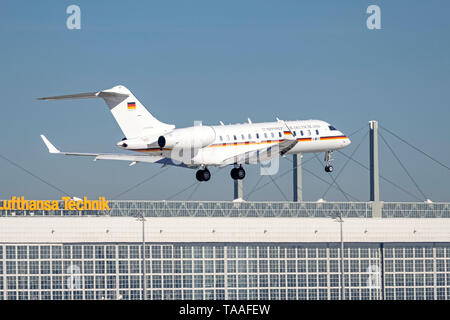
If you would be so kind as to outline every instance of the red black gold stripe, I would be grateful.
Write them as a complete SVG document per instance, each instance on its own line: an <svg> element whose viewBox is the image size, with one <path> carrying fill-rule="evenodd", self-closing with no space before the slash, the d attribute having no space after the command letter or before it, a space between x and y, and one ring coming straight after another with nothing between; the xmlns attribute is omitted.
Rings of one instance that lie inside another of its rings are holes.
<svg viewBox="0 0 450 320"><path fill-rule="evenodd" d="M134 102L128 102L127 105L128 109L131 110L136 109L136 103Z"/></svg>
<svg viewBox="0 0 450 320"><path fill-rule="evenodd" d="M335 136L321 137L320 140L332 140L340 139L344 139L348 138L344 135L340 136Z"/></svg>
<svg viewBox="0 0 450 320"><path fill-rule="evenodd" d="M224 143L214 144L207 147L221 147L234 146L253 145L279 143L284 141L284 139L280 140L268 140L259 142L253 141L238 142ZM161 149L156 147L156 148L139 149L135 149L131 151L143 152L166 151L170 151L173 149L169 148L165 148ZM348 137L344 135L341 136L334 136L320 137L320 140L330 140L345 139ZM305 142L312 141L312 140L311 136L307 138L297 138L298 143L299 142Z"/></svg>

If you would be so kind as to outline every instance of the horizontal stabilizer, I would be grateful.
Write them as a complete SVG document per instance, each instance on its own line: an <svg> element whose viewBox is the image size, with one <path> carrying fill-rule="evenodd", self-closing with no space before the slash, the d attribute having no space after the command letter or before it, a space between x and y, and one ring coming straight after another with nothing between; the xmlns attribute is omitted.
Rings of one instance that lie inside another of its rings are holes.
<svg viewBox="0 0 450 320"><path fill-rule="evenodd" d="M60 100L80 99L93 98L108 98L106 97L115 98L122 98L124 99L129 96L128 94L118 93L114 92L100 91L99 92L95 92L83 93L66 95L47 97L38 98L38 100L47 100L45 101Z"/></svg>

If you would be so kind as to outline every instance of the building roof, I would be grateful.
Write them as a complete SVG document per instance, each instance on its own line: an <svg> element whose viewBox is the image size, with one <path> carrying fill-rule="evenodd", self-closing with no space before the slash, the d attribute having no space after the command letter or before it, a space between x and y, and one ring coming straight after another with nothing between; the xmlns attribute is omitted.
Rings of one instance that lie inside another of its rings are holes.
<svg viewBox="0 0 450 320"><path fill-rule="evenodd" d="M184 243L195 242L202 243L209 242L216 243L225 242L248 243L278 243L282 242L293 243L297 242L302 243L340 242L340 226L337 221L329 218L211 218L189 217L174 217L166 218L145 218L145 238L146 242L165 243ZM60 243L97 242L142 242L142 222L135 218L127 217L6 217L1 219L0 228L0 243ZM429 219L345 218L343 223L344 237L344 242L361 242L368 243L391 242L450 242L450 219L441 218Z"/></svg>

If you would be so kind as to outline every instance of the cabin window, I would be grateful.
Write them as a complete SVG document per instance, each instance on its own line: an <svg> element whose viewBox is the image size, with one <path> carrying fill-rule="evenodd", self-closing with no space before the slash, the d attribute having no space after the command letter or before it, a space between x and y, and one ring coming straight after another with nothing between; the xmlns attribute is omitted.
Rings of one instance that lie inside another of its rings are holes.
<svg viewBox="0 0 450 320"><path fill-rule="evenodd" d="M221 136L219 136L221 142L222 140L223 142L223 137Z"/></svg>
<svg viewBox="0 0 450 320"><path fill-rule="evenodd" d="M305 135L304 134L302 130L300 132L301 136Z"/></svg>
<svg viewBox="0 0 450 320"><path fill-rule="evenodd" d="M282 133L281 132L278 133L280 138L281 136L282 138Z"/></svg>
<svg viewBox="0 0 450 320"><path fill-rule="evenodd" d="M237 139L236 135L233 135L235 142Z"/></svg>
<svg viewBox="0 0 450 320"><path fill-rule="evenodd" d="M274 134L275 133L271 132L271 137L274 138Z"/></svg>
<svg viewBox="0 0 450 320"><path fill-rule="evenodd" d="M243 133L241 136L242 140L245 140L245 137Z"/></svg>
<svg viewBox="0 0 450 320"><path fill-rule="evenodd" d="M248 134L248 139L252 139L252 138L251 134Z"/></svg>
<svg viewBox="0 0 450 320"><path fill-rule="evenodd" d="M256 138L259 139L259 133L256 133Z"/></svg>
<svg viewBox="0 0 450 320"><path fill-rule="evenodd" d="M293 135L295 138L296 135L296 131L293 131Z"/></svg>
<svg viewBox="0 0 450 320"><path fill-rule="evenodd" d="M266 132L265 134L264 132L264 137L267 138L268 137Z"/></svg>
<svg viewBox="0 0 450 320"><path fill-rule="evenodd" d="M311 136L311 132L312 131L308 130L308 136Z"/></svg>
<svg viewBox="0 0 450 320"><path fill-rule="evenodd" d="M319 135L319 130L314 130L316 131L316 135Z"/></svg>
<svg viewBox="0 0 450 320"><path fill-rule="evenodd" d="M329 126L329 130L332 131L337 130L335 127L331 126Z"/></svg>
<svg viewBox="0 0 450 320"><path fill-rule="evenodd" d="M230 136L228 135L226 137L228 142L229 140L230 142Z"/></svg>

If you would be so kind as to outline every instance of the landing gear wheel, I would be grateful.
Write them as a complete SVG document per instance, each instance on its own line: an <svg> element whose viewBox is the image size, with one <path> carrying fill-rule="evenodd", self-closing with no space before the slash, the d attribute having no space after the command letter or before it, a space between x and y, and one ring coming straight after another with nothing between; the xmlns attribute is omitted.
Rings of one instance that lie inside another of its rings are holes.
<svg viewBox="0 0 450 320"><path fill-rule="evenodd" d="M237 176L239 180L240 180L244 179L246 174L244 169L241 167L237 169Z"/></svg>
<svg viewBox="0 0 450 320"><path fill-rule="evenodd" d="M237 173L237 168L233 168L230 173L231 176L233 180L237 180L237 175L236 171Z"/></svg>
<svg viewBox="0 0 450 320"><path fill-rule="evenodd" d="M244 169L241 167L237 168L233 168L230 173L231 176L233 180L240 180L244 179L246 174Z"/></svg>
<svg viewBox="0 0 450 320"><path fill-rule="evenodd" d="M209 170L207 169L201 170L203 169L196 171L196 176L197 180L201 182L204 181L206 181L205 182L210 180L211 174Z"/></svg>
<svg viewBox="0 0 450 320"><path fill-rule="evenodd" d="M196 179L201 182L202 180L203 182L203 177L202 170L198 170L196 173Z"/></svg>
<svg viewBox="0 0 450 320"><path fill-rule="evenodd" d="M325 167L325 171L330 173L333 172L333 166L329 165L328 165L326 166Z"/></svg>
<svg viewBox="0 0 450 320"><path fill-rule="evenodd" d="M202 173L203 177L202 177L205 182L210 180L211 174L209 170L207 169L203 170L202 169Z"/></svg>

